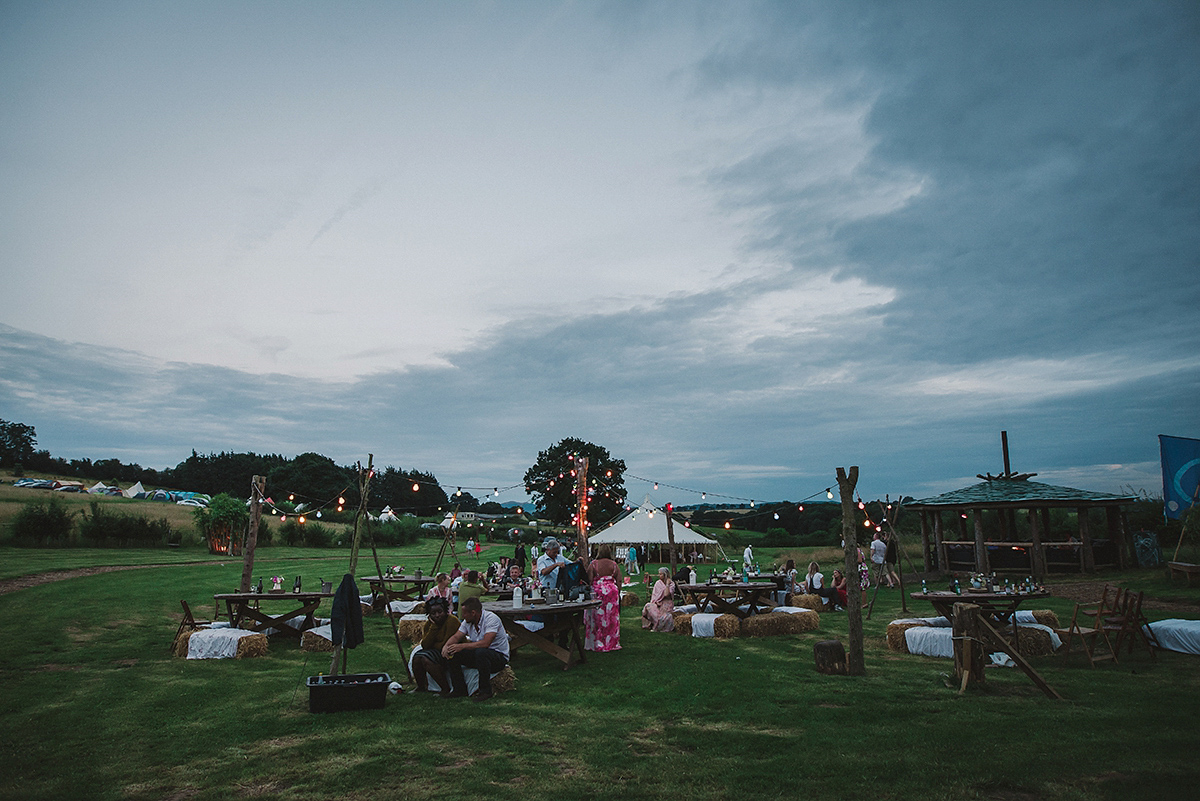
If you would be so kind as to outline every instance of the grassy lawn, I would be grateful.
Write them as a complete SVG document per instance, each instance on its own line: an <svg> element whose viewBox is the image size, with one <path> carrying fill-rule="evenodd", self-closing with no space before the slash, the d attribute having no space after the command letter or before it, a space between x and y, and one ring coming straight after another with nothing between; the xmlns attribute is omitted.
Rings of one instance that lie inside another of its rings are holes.
<svg viewBox="0 0 1200 801"><path fill-rule="evenodd" d="M513 662L519 687L485 704L406 694L389 698L385 710L308 714L305 677L328 669L329 658L276 638L263 659L187 661L167 655L183 598L198 612L212 611L212 594L235 588L242 568L238 559L213 563L204 551L5 550L0 551L7 576L87 564L172 562L162 567L100 574L45 584L0 596L0 665L7 691L0 703L0 797L13 799L436 798L687 798L1122 799L1194 797L1199 743L1200 660L1168 651L1153 662L1144 652L1092 670L1078 656L1035 658L1036 668L1067 700L1050 702L1016 669L989 669L987 685L960 696L946 685L951 661L895 654L885 648L885 625L901 615L899 592L883 590L866 628L867 677L824 677L813 670L812 644L828 637L846 641L846 614L825 614L819 630L798 636L717 641L642 632L636 607L623 611L622 651L590 655L587 663L565 672L541 652L520 651ZM347 552L273 548L260 551L254 575L302 575L306 585L340 577L347 567ZM350 670L404 676L385 616L366 617L367 642L350 654ZM1118 577L1153 594L1197 602L1197 594L1155 572L1135 572ZM437 541L382 552L383 562L431 568ZM1045 604L1065 619L1073 605L1053 598ZM358 574L374 573L369 549L361 557Z"/></svg>

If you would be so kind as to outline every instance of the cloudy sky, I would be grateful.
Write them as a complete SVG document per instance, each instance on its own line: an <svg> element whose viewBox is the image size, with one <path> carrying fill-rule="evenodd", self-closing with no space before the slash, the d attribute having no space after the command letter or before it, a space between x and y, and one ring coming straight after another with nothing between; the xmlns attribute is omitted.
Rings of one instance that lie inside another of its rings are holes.
<svg viewBox="0 0 1200 801"><path fill-rule="evenodd" d="M430 470L449 486L516 485L539 451L570 435L605 445L636 476L725 497L798 500L831 484L836 466L860 465L863 496L936 494L1001 470L1000 430L1008 430L1014 467L1052 483L1108 491L1160 488L1156 434L1200 437L1200 12L1192 2L971 3L621 2L145 2L6 2L0 15L0 417L36 426L39 446L61 457L119 458L162 469L192 451L321 452L337 460ZM654 499L692 504L699 496L665 488ZM639 500L649 485L626 481Z"/></svg>

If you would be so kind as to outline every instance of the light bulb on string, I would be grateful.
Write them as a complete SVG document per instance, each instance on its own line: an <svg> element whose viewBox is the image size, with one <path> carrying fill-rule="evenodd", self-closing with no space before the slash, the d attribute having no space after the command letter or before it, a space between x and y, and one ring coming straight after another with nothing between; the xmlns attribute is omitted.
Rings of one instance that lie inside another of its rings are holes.
<svg viewBox="0 0 1200 801"><path fill-rule="evenodd" d="M831 488L827 488L826 492L827 498L828 499L832 500L834 496L831 490Z"/></svg>
<svg viewBox="0 0 1200 801"><path fill-rule="evenodd" d="M799 512L803 512L804 510L804 506L805 505L802 504L798 505L798 510Z"/></svg>
<svg viewBox="0 0 1200 801"><path fill-rule="evenodd" d="M707 498L707 494L706 492L702 492L702 500Z"/></svg>
<svg viewBox="0 0 1200 801"><path fill-rule="evenodd" d="M306 523L306 517L302 515L298 518L298 523L302 524Z"/></svg>
<svg viewBox="0 0 1200 801"><path fill-rule="evenodd" d="M345 501L343 496L339 496L337 501L339 505L344 505Z"/></svg>
<svg viewBox="0 0 1200 801"><path fill-rule="evenodd" d="M319 510L318 510L315 515L318 519L322 518L322 512Z"/></svg>
<svg viewBox="0 0 1200 801"><path fill-rule="evenodd" d="M494 488L494 495L498 497L500 493L499 492L498 488Z"/></svg>
<svg viewBox="0 0 1200 801"><path fill-rule="evenodd" d="M869 519L864 521L864 527L869 528L870 528L871 524L871 522Z"/></svg>
<svg viewBox="0 0 1200 801"><path fill-rule="evenodd" d="M286 522L286 515L281 515L280 518L281 522Z"/></svg>
<svg viewBox="0 0 1200 801"><path fill-rule="evenodd" d="M660 483L656 482L654 484L654 490L656 490L656 492L659 488L659 484Z"/></svg>
<svg viewBox="0 0 1200 801"><path fill-rule="evenodd" d="M775 512L773 516L775 520L779 520L779 514Z"/></svg>
<svg viewBox="0 0 1200 801"><path fill-rule="evenodd" d="M755 501L752 499L750 502L750 507L753 508L755 507Z"/></svg>
<svg viewBox="0 0 1200 801"><path fill-rule="evenodd" d="M863 501L859 500L857 505L860 510L864 510L865 508L865 504Z"/></svg>
<svg viewBox="0 0 1200 801"><path fill-rule="evenodd" d="M724 524L724 528L726 529L730 529L731 527L731 523L727 520Z"/></svg>
<svg viewBox="0 0 1200 801"><path fill-rule="evenodd" d="M413 492L417 492L421 489L418 483L414 483L412 486L412 490Z"/></svg>
<svg viewBox="0 0 1200 801"><path fill-rule="evenodd" d="M607 470L606 473L606 477L611 478L612 476L612 472L611 470Z"/></svg>
<svg viewBox="0 0 1200 801"><path fill-rule="evenodd" d="M458 489L457 487L456 496L460 498L462 494L462 490L460 486Z"/></svg>
<svg viewBox="0 0 1200 801"><path fill-rule="evenodd" d="M288 496L288 500L290 501L294 501L294 494L289 494Z"/></svg>

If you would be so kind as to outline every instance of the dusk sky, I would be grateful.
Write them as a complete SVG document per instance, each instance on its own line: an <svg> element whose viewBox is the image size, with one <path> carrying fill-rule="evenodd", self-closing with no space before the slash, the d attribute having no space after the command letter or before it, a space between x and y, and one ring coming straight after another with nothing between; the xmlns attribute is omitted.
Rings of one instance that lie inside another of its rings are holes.
<svg viewBox="0 0 1200 801"><path fill-rule="evenodd" d="M635 476L697 491L667 490L627 478L630 497L682 504L738 498L798 500L833 484L836 466L860 465L863 497L937 494L1001 471L1000 430L1008 430L1014 468L1049 483L1110 492L1161 489L1156 434L1200 437L1200 4L1193 2L714 2L250 2L3 2L0 16L0 418L36 426L39 447L66 458L114 458L162 469L198 452L305 453L433 472L450 488L517 485L539 451L570 435L606 446Z"/></svg>

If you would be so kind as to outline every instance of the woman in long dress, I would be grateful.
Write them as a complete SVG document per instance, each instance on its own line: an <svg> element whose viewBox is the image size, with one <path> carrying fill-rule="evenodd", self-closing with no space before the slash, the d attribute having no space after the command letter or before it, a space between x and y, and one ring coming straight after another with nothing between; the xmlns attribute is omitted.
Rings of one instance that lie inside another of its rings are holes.
<svg viewBox="0 0 1200 801"><path fill-rule="evenodd" d="M585 613L585 639L584 646L586 650L602 652L620 650L620 588L622 577L620 566L611 558L611 548L603 544L598 551L598 558L590 563L587 568L593 599L601 601L599 606L587 609Z"/></svg>
<svg viewBox="0 0 1200 801"><path fill-rule="evenodd" d="M661 567L659 571L659 577L653 588L650 600L642 609L642 628L658 632L669 632L674 630L673 614L674 610L673 596L674 592L674 583L671 579L668 567Z"/></svg>

